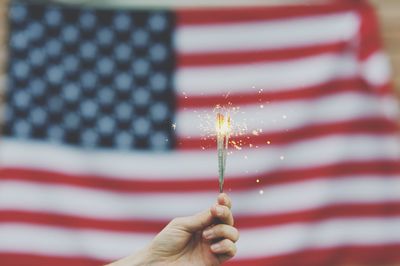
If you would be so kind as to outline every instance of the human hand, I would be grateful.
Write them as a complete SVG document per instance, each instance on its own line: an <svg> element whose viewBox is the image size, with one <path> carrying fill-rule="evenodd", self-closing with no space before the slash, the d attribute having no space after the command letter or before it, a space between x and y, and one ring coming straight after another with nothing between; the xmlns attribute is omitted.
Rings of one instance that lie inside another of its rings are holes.
<svg viewBox="0 0 400 266"><path fill-rule="evenodd" d="M236 252L235 242L238 240L239 236L237 229L233 227L234 221L231 210L231 202L229 197L225 194L218 195L218 202L208 210L193 216L178 218L171 221L155 238L150 245L149 249L153 257L163 265L194 265L202 266L219 265L223 262L234 256Z"/></svg>
<svg viewBox="0 0 400 266"><path fill-rule="evenodd" d="M226 194L222 193L218 197L217 203L208 210L192 216L176 218L171 221L152 241L148 247L138 254L128 257L108 266L159 265L172 265L176 266L180 265L185 266L189 265L196 266L216 266L221 264L235 255L236 251L235 242L239 239L239 234L237 229L233 227L234 221L231 210L231 200Z"/></svg>

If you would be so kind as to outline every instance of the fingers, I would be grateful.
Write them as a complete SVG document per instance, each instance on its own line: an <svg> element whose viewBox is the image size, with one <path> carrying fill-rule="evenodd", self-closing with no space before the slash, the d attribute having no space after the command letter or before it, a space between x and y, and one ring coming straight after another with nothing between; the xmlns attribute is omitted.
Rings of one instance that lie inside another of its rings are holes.
<svg viewBox="0 0 400 266"><path fill-rule="evenodd" d="M223 205L229 208L230 210L232 206L232 205L231 201L229 197L226 193L223 193L219 194L219 195L217 200L218 204Z"/></svg>
<svg viewBox="0 0 400 266"><path fill-rule="evenodd" d="M227 194L221 193L218 197L218 202L215 206L211 207L210 211L205 211L198 214L192 216L182 217L176 218L170 222L169 226L179 227L181 229L191 233L197 231L202 230L213 223L213 218L218 218L221 222L232 226L234 222L233 216L230 209L232 205L230 199Z"/></svg>
<svg viewBox="0 0 400 266"><path fill-rule="evenodd" d="M219 219L222 223L233 226L234 222L233 216L231 210L226 206L225 206L217 204L211 207L211 212L212 216Z"/></svg>
<svg viewBox="0 0 400 266"><path fill-rule="evenodd" d="M204 231L203 232L203 236L206 240L221 239L228 239L235 243L239 238L239 233L237 229L231 226L224 224L218 224Z"/></svg>
<svg viewBox="0 0 400 266"><path fill-rule="evenodd" d="M215 254L222 255L230 257L233 257L236 253L237 249L235 244L230 240L229 239L225 239L211 245L210 247L211 251Z"/></svg>

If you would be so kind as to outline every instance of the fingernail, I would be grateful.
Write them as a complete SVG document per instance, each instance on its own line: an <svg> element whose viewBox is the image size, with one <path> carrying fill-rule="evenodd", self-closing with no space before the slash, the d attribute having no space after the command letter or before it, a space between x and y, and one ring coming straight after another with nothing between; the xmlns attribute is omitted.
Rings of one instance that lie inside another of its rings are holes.
<svg viewBox="0 0 400 266"><path fill-rule="evenodd" d="M213 235L213 231L211 230L205 230L207 231L203 231L203 237L207 239L211 239Z"/></svg>
<svg viewBox="0 0 400 266"><path fill-rule="evenodd" d="M216 244L212 244L211 247L212 251L219 251L221 249L221 245L218 243L214 243Z"/></svg>
<svg viewBox="0 0 400 266"><path fill-rule="evenodd" d="M222 215L224 211L222 207L218 206L216 206L216 211L218 215Z"/></svg>

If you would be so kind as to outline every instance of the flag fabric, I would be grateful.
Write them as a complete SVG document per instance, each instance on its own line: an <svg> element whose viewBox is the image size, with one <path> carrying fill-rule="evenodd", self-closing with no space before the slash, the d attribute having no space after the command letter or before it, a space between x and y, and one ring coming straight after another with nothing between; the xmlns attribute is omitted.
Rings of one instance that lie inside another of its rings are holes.
<svg viewBox="0 0 400 266"><path fill-rule="evenodd" d="M234 217L241 234L237 256L225 265L383 265L400 261L400 151L397 105L390 86L390 70L379 40L378 25L373 10L366 1L332 1L322 4L258 7L160 10L124 10L42 4L13 1L9 8L9 47L8 82L0 151L0 265L99 265L133 253L143 247L170 219L195 213L211 206L218 192L217 158L215 139L205 137L200 127L216 105L229 105L237 108L232 120L246 123L247 130L232 140L241 147L231 145L226 168L225 191L232 197Z"/></svg>

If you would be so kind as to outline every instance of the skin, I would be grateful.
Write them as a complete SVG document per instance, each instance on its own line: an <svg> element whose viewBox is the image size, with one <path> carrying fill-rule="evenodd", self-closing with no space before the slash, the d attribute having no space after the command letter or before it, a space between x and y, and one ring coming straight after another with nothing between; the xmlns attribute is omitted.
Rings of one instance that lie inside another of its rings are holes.
<svg viewBox="0 0 400 266"><path fill-rule="evenodd" d="M223 193L218 196L217 203L210 208L210 209L192 216L176 218L169 223L152 241L149 246L140 252L108 265L109 266L163 265L171 265L178 266L182 265L205 266L217 266L231 258L236 254L236 247L235 243L239 238L238 230L234 227L234 221L231 210L231 199Z"/></svg>

